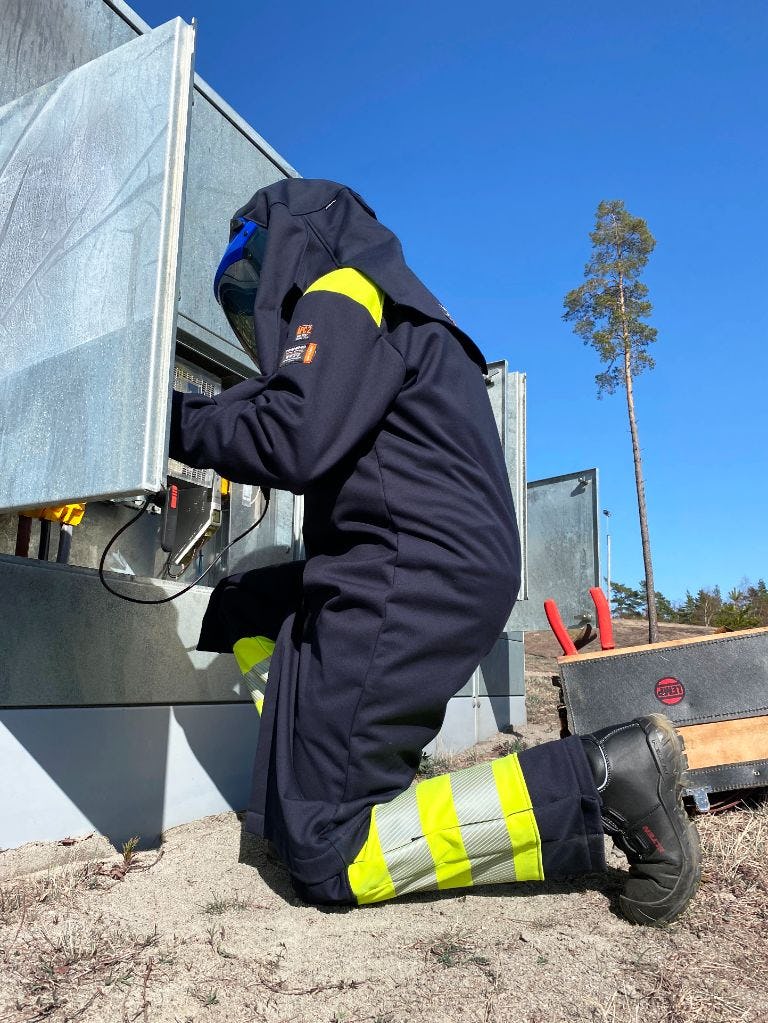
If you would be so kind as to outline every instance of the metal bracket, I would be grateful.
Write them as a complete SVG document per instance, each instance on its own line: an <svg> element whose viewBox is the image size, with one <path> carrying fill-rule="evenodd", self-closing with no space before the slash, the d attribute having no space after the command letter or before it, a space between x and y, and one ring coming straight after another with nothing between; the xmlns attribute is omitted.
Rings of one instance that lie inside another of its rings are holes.
<svg viewBox="0 0 768 1023"><path fill-rule="evenodd" d="M710 802L708 797L708 793L712 792L712 786L703 786L699 787L687 788L683 790L683 795L691 797L693 800L698 813L707 813L710 809Z"/></svg>

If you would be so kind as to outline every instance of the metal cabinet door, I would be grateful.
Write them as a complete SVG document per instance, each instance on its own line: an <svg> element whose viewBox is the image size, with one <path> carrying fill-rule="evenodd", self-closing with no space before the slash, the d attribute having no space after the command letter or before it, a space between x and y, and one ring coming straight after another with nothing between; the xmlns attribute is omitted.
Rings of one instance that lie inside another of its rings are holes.
<svg viewBox="0 0 768 1023"><path fill-rule="evenodd" d="M0 110L0 506L0 511L156 491L164 484L167 453L167 418L175 337L178 271L194 51L194 30L178 18L17 99Z"/></svg>
<svg viewBox="0 0 768 1023"><path fill-rule="evenodd" d="M512 611L506 629L529 631L549 628L543 607L545 598L555 598L566 626L571 627L594 621L594 608L589 597L589 588L600 583L598 473L597 468L531 482L527 485L528 527L528 584L527 599L520 599Z"/></svg>

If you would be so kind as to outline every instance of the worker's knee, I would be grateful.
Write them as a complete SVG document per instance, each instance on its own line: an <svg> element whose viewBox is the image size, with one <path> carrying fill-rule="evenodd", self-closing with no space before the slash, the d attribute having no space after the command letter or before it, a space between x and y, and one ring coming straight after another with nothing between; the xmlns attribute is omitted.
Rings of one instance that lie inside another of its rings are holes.
<svg viewBox="0 0 768 1023"><path fill-rule="evenodd" d="M291 881L297 896L307 903L318 905L356 905L356 900L350 888L346 870L318 883L310 884L303 882L292 876Z"/></svg>

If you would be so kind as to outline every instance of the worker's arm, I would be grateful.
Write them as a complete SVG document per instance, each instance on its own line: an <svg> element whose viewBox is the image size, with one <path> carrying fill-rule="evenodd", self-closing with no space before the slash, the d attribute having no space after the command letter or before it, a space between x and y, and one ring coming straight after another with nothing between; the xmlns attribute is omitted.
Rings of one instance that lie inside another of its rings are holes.
<svg viewBox="0 0 768 1023"><path fill-rule="evenodd" d="M226 405L238 400L247 399L251 399L258 395L268 383L268 377L264 375L257 375L257 376L243 380L216 395L216 403L219 405Z"/></svg>
<svg viewBox="0 0 768 1023"><path fill-rule="evenodd" d="M267 380L246 381L236 386L242 396L235 400L175 394L171 427L171 456L193 467L210 467L235 482L272 486L299 493L334 466L377 426L404 382L405 370L401 357L381 334L377 320L368 308L344 294L321 290L307 292L297 305L281 357L282 366Z"/></svg>

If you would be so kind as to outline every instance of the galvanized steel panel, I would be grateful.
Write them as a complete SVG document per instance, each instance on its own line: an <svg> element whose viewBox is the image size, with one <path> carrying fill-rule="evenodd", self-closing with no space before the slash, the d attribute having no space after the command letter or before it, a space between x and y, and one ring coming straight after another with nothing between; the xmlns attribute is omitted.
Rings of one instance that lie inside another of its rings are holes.
<svg viewBox="0 0 768 1023"><path fill-rule="evenodd" d="M261 186L298 173L202 79L195 74L188 156L187 211L181 259L180 298L178 324L183 340L195 350L231 370L247 374L253 372L252 364L236 341L212 294L213 275L227 241L230 216ZM120 0L109 3L85 0L0 0L0 105L9 101L151 30L141 18Z"/></svg>
<svg viewBox="0 0 768 1023"><path fill-rule="evenodd" d="M184 234L181 258L179 313L179 329L202 344L197 345L203 353L217 359L223 356L224 363L251 375L256 369L236 340L214 296L212 286L214 273L229 239L229 225L232 215L258 188L284 178L284 174L253 143L202 96L196 95L191 121Z"/></svg>
<svg viewBox="0 0 768 1023"><path fill-rule="evenodd" d="M522 632L504 632L481 662L465 685L458 691L457 696L489 696L524 695L524 649Z"/></svg>
<svg viewBox="0 0 768 1023"><path fill-rule="evenodd" d="M0 594L15 594L14 600L0 602L0 707L73 706L248 701L234 657L196 650L200 626L212 590L200 585L170 605L150 606L127 604L105 591L93 570L0 555ZM110 573L107 581L120 592L139 599L160 599L179 591L181 584L146 579L140 581Z"/></svg>
<svg viewBox="0 0 768 1023"><path fill-rule="evenodd" d="M259 724L253 705L0 710L0 816L0 849L35 841L58 841L64 836L78 837L94 831L107 837L118 848L133 835L141 835L142 847L155 844L166 829L209 815L246 807Z"/></svg>
<svg viewBox="0 0 768 1023"><path fill-rule="evenodd" d="M566 626L575 627L589 621L594 623L594 607L589 596L589 588L600 584L598 517L599 513L597 468L532 482L527 486L528 524L528 599L518 601L511 614L507 628L529 631L549 628L543 609L544 599L556 599Z"/></svg>
<svg viewBox="0 0 768 1023"><path fill-rule="evenodd" d="M0 106L5 104L135 38L138 33L105 3L85 0L0 0Z"/></svg>
<svg viewBox="0 0 768 1023"><path fill-rule="evenodd" d="M46 85L0 110L0 403L4 411L4 429L0 438L0 510L157 490L164 483L171 358L175 341L176 282L194 39L194 31L178 19Z"/></svg>
<svg viewBox="0 0 768 1023"><path fill-rule="evenodd" d="M521 695L490 697L455 697L449 701L442 727L437 737L424 749L428 755L437 757L469 748L477 742L489 738L500 731L508 731L515 725L524 724L526 720L525 697Z"/></svg>
<svg viewBox="0 0 768 1023"><path fill-rule="evenodd" d="M506 359L488 364L487 391L502 444L520 533L522 564L520 598L525 597L527 584L527 512L526 489L526 374L509 371Z"/></svg>
<svg viewBox="0 0 768 1023"><path fill-rule="evenodd" d="M299 504L292 494L286 491L272 490L270 506L261 524L227 553L215 570L211 582L215 582L231 574L294 560L294 523L299 510ZM259 488L233 484L229 507L229 528L227 540L232 540L252 524L264 509Z"/></svg>

